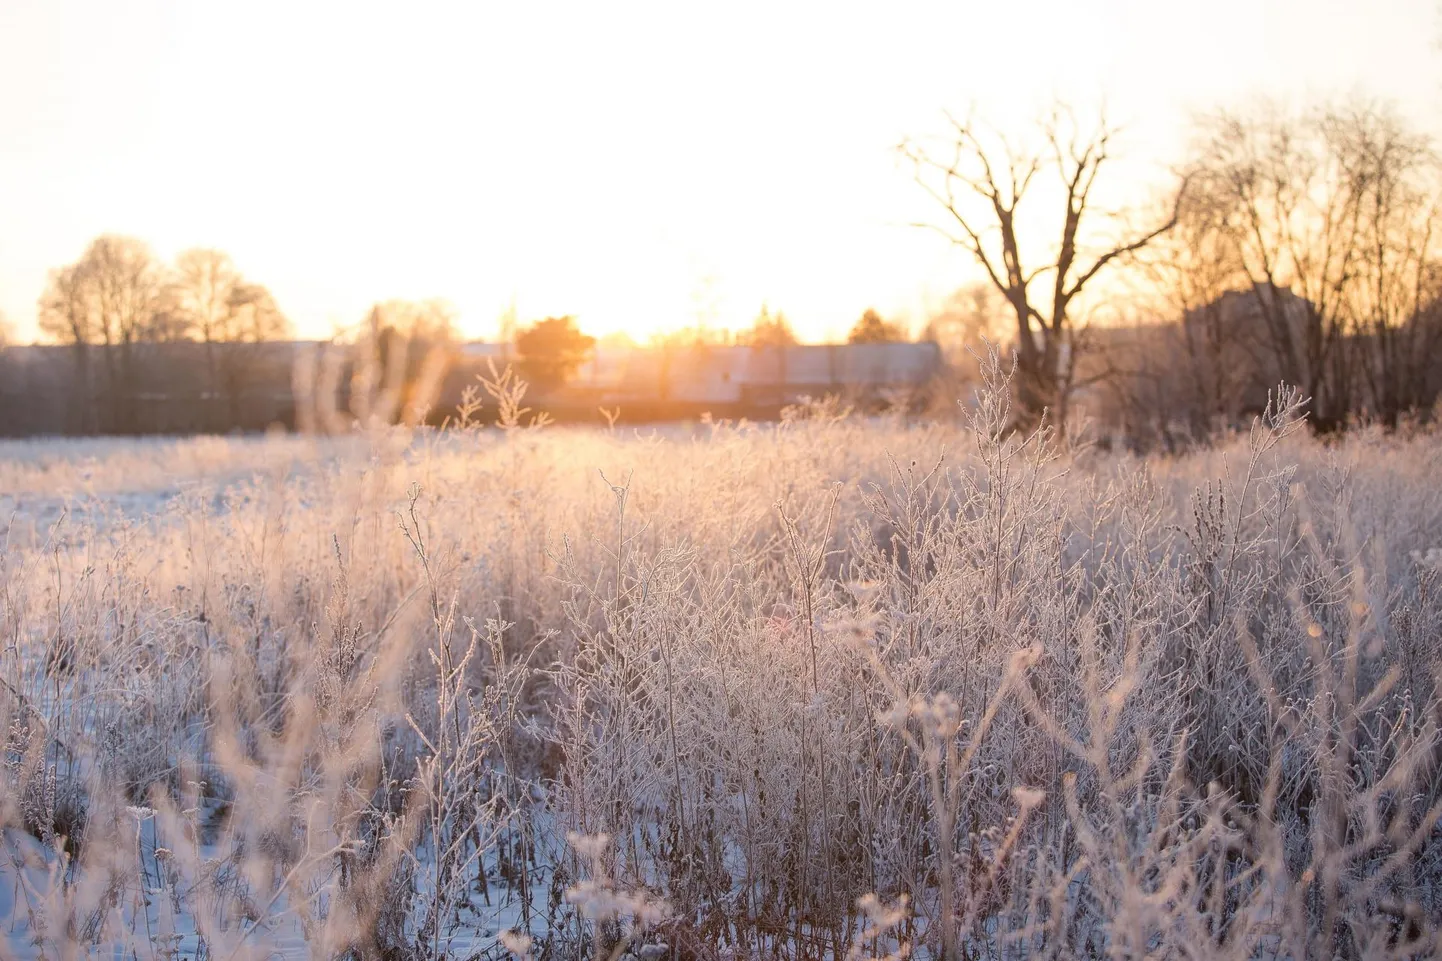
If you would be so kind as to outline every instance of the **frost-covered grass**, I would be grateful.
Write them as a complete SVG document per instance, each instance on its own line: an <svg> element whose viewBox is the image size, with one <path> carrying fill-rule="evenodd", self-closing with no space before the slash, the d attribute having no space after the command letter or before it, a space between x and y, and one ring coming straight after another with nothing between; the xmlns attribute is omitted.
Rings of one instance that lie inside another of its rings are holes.
<svg viewBox="0 0 1442 961"><path fill-rule="evenodd" d="M1009 436L1000 381L956 424L852 419L820 404L777 426L713 425L693 435L561 428L367 432L341 439L269 438L0 444L0 680L5 726L0 893L8 952L24 957L386 958L835 957L1410 957L1438 955L1442 857L1438 672L1442 657L1442 509L1442 438L1356 432L1328 446L1308 437L1285 401L1249 434L1178 458L1142 460L1042 434Z"/></svg>

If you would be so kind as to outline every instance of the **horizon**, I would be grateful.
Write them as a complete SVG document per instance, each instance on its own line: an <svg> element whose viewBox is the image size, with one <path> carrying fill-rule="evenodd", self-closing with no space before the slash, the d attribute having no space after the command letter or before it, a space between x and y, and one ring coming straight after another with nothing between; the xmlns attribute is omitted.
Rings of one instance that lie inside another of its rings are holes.
<svg viewBox="0 0 1442 961"><path fill-rule="evenodd" d="M688 5L236 0L0 0L0 358L0 941L0 957L240 961L975 961L1109 957L1442 959L1442 0L1223 0L1208 6L1116 0Z"/></svg>
<svg viewBox="0 0 1442 961"><path fill-rule="evenodd" d="M357 323L375 301L439 297L456 306L462 338L487 341L510 304L523 322L565 314L598 339L623 331L641 345L653 335L698 324L736 330L766 305L786 315L803 341L837 341L868 306L915 329L934 305L980 275L962 252L912 224L936 214L894 151L901 140L940 132L946 111L968 112L1014 134L1061 94L1083 114L1101 104L1126 128L1123 159L1104 175L1107 204L1137 208L1167 186L1193 112L1242 105L1264 95L1298 106L1354 95L1394 103L1419 130L1434 136L1442 77L1437 10L1420 0L1397 0L1374 9L1273 0L1256 8L1239 0L1207 12L1157 11L1132 0L1102 0L1075 7L1037 0L1024 8L923 2L869 16L812 7L736 7L689 16L664 8L479 10L446 4L390 16L378 8L191 7L155 0L121 10L94 3L12 3L0 12L0 83L15 93L0 105L0 307L21 343L36 339L35 306L49 269L74 261L98 233L134 235L165 260L194 245L226 250L247 277L270 288L301 340ZM993 41L1013 34L1027 23L1025 48Z"/></svg>

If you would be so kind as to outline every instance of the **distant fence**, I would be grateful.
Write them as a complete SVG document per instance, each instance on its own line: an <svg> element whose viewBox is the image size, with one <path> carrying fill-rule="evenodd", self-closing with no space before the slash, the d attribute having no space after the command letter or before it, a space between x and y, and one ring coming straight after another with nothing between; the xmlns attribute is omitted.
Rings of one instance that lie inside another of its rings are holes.
<svg viewBox="0 0 1442 961"><path fill-rule="evenodd" d="M0 350L0 436L229 432L263 430L276 425L290 430L314 420L306 415L316 390L333 394L324 401L340 411L348 409L355 354L350 346L309 342L282 342L266 344L147 343L124 346L22 346ZM624 350L599 348L564 389L527 399L563 419L595 419L597 407L620 408L627 419L657 420L701 415L766 417L806 395L841 394L863 399L924 387L942 365L934 343L771 347L706 347ZM454 412L466 386L493 363L500 367L513 360L507 345L465 344L453 349L429 419L437 421Z"/></svg>
<svg viewBox="0 0 1442 961"><path fill-rule="evenodd" d="M272 423L295 424L292 372L298 345L289 343L220 345L143 343L119 347L12 347L0 352L0 435L168 433L175 434L264 429Z"/></svg>

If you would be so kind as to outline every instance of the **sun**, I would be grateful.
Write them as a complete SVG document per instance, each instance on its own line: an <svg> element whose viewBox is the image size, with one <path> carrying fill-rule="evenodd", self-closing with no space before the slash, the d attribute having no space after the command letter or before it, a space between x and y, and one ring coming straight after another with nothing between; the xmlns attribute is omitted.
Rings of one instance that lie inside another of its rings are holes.
<svg viewBox="0 0 1442 961"><path fill-rule="evenodd" d="M615 270L616 260L568 269L564 276L546 278L532 290L518 290L515 300L516 323L522 327L549 316L573 316L581 330L599 340L624 336L637 345L645 345L668 334L699 325L713 327L721 325L718 284L709 274L701 274L664 242L634 236L625 239L626 250Z"/></svg>

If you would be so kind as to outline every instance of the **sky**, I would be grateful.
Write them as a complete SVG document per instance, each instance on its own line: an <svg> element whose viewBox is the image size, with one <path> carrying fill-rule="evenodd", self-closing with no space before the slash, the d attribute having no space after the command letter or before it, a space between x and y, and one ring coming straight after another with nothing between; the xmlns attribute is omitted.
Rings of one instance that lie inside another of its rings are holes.
<svg viewBox="0 0 1442 961"><path fill-rule="evenodd" d="M193 245L224 249L249 279L268 285L302 336L317 337L358 321L375 300L441 297L455 305L465 335L486 338L511 304L522 322L570 313L593 335L624 331L636 338L698 322L741 327L765 304L786 314L805 340L841 336L868 306L913 323L949 292L978 276L962 253L913 223L937 218L894 149L902 139L942 132L945 110L983 117L1003 131L1023 130L1057 96L1085 111L1101 103L1126 130L1111 197L1118 206L1155 198L1180 156L1189 112L1244 104L1262 94L1296 104L1355 93L1389 100L1431 134L1442 117L1442 21L1435 0L1232 0L1188 4L1146 0L979 0L871 3L493 2L435 3L0 0L0 309L24 341L35 336L35 304L50 268L75 261L93 236L110 231L140 237L166 259Z"/></svg>

